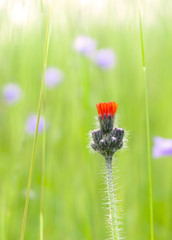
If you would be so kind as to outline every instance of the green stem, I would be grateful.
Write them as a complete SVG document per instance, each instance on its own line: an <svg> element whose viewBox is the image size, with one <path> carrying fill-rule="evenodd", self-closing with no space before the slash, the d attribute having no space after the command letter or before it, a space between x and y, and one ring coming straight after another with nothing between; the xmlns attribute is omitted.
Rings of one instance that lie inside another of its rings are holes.
<svg viewBox="0 0 172 240"><path fill-rule="evenodd" d="M113 181L112 164L112 157L106 157L106 176L107 186L108 194L109 208L110 220L112 235L112 239L114 240L118 240L120 239L119 234L118 224L117 217L116 203L114 193Z"/></svg>
<svg viewBox="0 0 172 240"><path fill-rule="evenodd" d="M45 90L44 88L44 93L43 98L44 102L43 107L44 105L44 131L43 135L42 150L42 159L41 166L42 164L41 171L41 187L40 204L40 240L43 240L43 196L44 184L44 180L45 164L45 152L46 136L46 117L45 100Z"/></svg>
<svg viewBox="0 0 172 240"><path fill-rule="evenodd" d="M32 151L30 167L29 174L27 189L25 204L23 217L21 230L20 239L21 240L25 239L24 238L25 229L27 214L28 209L29 197L31 185L33 170L35 156L36 146L38 131L39 122L41 109L42 103L43 94L44 90L44 82L46 66L47 62L48 51L50 32L49 27L50 9L49 7L48 13L46 27L46 34L45 49L44 62L43 67L43 71L41 85L39 100L38 108L37 119L36 128L34 138ZM52 17L52 10L51 12L51 19Z"/></svg>
<svg viewBox="0 0 172 240"><path fill-rule="evenodd" d="M146 113L146 123L147 141L147 152L148 166L149 184L149 196L150 214L150 224L151 236L151 240L155 239L154 238L153 218L153 204L152 187L152 177L151 162L151 158L150 141L150 131L149 114L149 109L148 92L148 84L146 67L144 49L143 35L142 26L142 21L140 11L139 11L140 29L141 42L142 58L142 63L144 76L145 84L145 101Z"/></svg>
<svg viewBox="0 0 172 240"><path fill-rule="evenodd" d="M40 204L40 240L43 240L44 238L44 234L43 229L44 231L43 220L44 219L43 212L43 197L44 183L45 161L45 152L46 134L46 98L45 89L45 85L44 83L43 93L43 97L44 105L43 103L44 109L44 131L43 135L42 150L42 158L41 179L41 187ZM49 29L47 37L47 46L49 46L50 35L51 31L52 21L52 15L54 4L54 0L52 0L51 15L50 23L49 25ZM44 73L44 78L45 76L45 71Z"/></svg>
<svg viewBox="0 0 172 240"><path fill-rule="evenodd" d="M44 177L45 161L45 137L46 133L45 135L46 130L44 130L43 141L43 151L42 162L41 177L42 175L41 180L41 189L40 204L40 240L43 240L43 198L44 182ZM45 127L46 129L46 120L44 125Z"/></svg>
<svg viewBox="0 0 172 240"><path fill-rule="evenodd" d="M43 240L43 213L41 210L40 215L40 240Z"/></svg>
<svg viewBox="0 0 172 240"><path fill-rule="evenodd" d="M43 0L40 0L41 7L41 11L43 14L44 10Z"/></svg>

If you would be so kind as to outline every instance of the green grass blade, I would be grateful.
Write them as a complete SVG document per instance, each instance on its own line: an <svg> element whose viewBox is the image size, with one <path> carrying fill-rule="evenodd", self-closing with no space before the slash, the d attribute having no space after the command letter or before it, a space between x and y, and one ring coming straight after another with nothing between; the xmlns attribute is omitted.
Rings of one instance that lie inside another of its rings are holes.
<svg viewBox="0 0 172 240"><path fill-rule="evenodd" d="M44 88L44 82L46 66L47 62L48 50L50 34L49 24L50 16L50 7L47 15L46 32L45 51L43 68L43 72L42 76L40 94L38 107L37 122L36 127L33 144L31 159L29 175L28 182L26 197L24 211L22 223L20 238L20 240L22 240L24 239L24 235L26 222L28 207L29 200L29 196L31 185L33 170L34 162L36 147L37 138L38 134L38 130L40 115L42 103ZM51 11L51 20L52 18L52 10ZM53 2L52 4L52 8L53 10Z"/></svg>
<svg viewBox="0 0 172 240"><path fill-rule="evenodd" d="M45 164L45 153L46 137L46 114L45 97L45 90L44 88L44 93L43 98L44 102L43 106L44 104L44 131L43 136L42 149L42 153L41 170L41 187L40 204L40 240L43 240L44 239L43 234L43 228L44 230L43 225L43 196L44 184L44 180Z"/></svg>
<svg viewBox="0 0 172 240"><path fill-rule="evenodd" d="M43 14L44 10L43 0L40 0L41 6L41 11Z"/></svg>
<svg viewBox="0 0 172 240"><path fill-rule="evenodd" d="M148 86L147 81L148 83L147 76L145 60L144 48L143 35L142 24L142 20L140 11L139 10L139 14L140 32L141 42L142 60L143 68L145 84L145 97L146 115L146 123L147 141L147 151L148 157L147 155L148 161L149 187L149 195L150 213L150 224L151 236L151 240L155 239L154 238L153 218L153 204L152 187L152 177L151 162L151 158L150 141L150 132L149 115L149 109L148 92Z"/></svg>
<svg viewBox="0 0 172 240"><path fill-rule="evenodd" d="M43 140L42 145L43 143L42 150L42 156L41 179L41 188L40 205L40 240L42 240L44 239L43 230L44 229L43 224L44 220L43 222L43 196L44 184L44 180L45 162L45 153L46 135L46 101L45 86L44 88L43 94L44 108L44 127ZM51 31L52 21L52 15L54 4L54 0L52 1L52 5L50 17L49 29L47 41L47 45L49 46L50 35Z"/></svg>
<svg viewBox="0 0 172 240"><path fill-rule="evenodd" d="M142 58L142 63L143 69L146 68L145 61L144 47L143 36L142 25L141 14L139 10L139 16L140 30L140 36L141 44Z"/></svg>

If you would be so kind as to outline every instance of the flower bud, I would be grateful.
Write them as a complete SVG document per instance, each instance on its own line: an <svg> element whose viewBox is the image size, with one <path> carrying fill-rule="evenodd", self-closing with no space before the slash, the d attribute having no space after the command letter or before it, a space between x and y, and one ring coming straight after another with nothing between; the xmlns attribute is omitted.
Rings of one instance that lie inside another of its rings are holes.
<svg viewBox="0 0 172 240"><path fill-rule="evenodd" d="M114 116L117 110L118 106L118 104L114 102L110 102L108 103L101 103L97 104L98 116L100 127L100 128L101 129L92 131L93 144L92 142L91 146L93 149L101 154L106 158L108 157L112 157L115 152L119 149L122 148L123 144L124 130L120 128L115 128L113 129L114 120Z"/></svg>

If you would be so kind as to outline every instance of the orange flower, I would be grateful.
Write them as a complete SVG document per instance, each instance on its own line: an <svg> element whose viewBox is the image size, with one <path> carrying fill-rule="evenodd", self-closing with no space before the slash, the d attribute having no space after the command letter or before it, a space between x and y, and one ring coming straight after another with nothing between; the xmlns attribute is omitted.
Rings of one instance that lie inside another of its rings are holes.
<svg viewBox="0 0 172 240"><path fill-rule="evenodd" d="M113 117L114 117L115 114L117 110L118 106L118 104L117 103L113 101L114 102L102 103L96 104L98 113L99 116L100 114L103 120L104 115L107 117L109 115Z"/></svg>

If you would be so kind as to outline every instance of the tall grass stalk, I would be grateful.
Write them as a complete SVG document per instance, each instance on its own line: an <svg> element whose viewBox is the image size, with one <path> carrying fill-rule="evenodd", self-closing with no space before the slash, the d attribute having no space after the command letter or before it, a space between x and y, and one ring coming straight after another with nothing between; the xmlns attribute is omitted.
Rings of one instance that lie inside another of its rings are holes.
<svg viewBox="0 0 172 240"><path fill-rule="evenodd" d="M44 102L43 106L44 108L44 131L43 135L42 150L42 154L41 171L41 186L40 203L40 240L43 240L44 239L43 234L43 228L44 230L43 225L43 196L44 184L44 180L45 164L45 154L46 138L46 111L45 94L45 90L44 88L44 93L43 98Z"/></svg>
<svg viewBox="0 0 172 240"><path fill-rule="evenodd" d="M43 14L44 10L43 0L40 0L41 7L41 11Z"/></svg>
<svg viewBox="0 0 172 240"><path fill-rule="evenodd" d="M112 157L107 157L106 160L106 175L107 189L108 193L109 209L109 215L111 227L112 237L113 240L118 240L120 239L119 235L119 231L117 218L117 214L116 203L114 193L113 179L112 166Z"/></svg>
<svg viewBox="0 0 172 240"><path fill-rule="evenodd" d="M142 20L140 11L139 12L140 33L141 44L142 58L142 64L144 76L145 84L145 95L146 117L146 123L147 141L147 153L148 165L149 183L149 195L150 213L150 222L151 240L155 239L154 238L154 234L153 221L153 205L152 186L152 175L151 164L151 160L150 141L150 133L149 114L149 110L148 91L148 83L146 66L145 59L144 46L143 35L142 24Z"/></svg>
<svg viewBox="0 0 172 240"><path fill-rule="evenodd" d="M43 230L44 229L43 224L43 196L44 184L44 180L45 162L45 153L46 135L46 100L45 87L45 83L44 85L43 92L43 96L44 106L43 104L44 110L44 131L43 136L42 149L42 153L41 176L41 187L40 204L40 240L42 240L44 239ZM47 40L47 55L48 53L48 49L50 37L52 22L52 17L54 4L54 0L52 0L52 4L50 17L49 30L47 29L48 35ZM47 28L48 28L48 17L47 19ZM44 82L44 78L41 80ZM44 77L45 77L45 71L44 73ZM46 62L47 64L47 59ZM49 13L48 14L49 16Z"/></svg>
<svg viewBox="0 0 172 240"><path fill-rule="evenodd" d="M31 185L33 170L35 155L36 146L38 131L39 122L41 109L43 96L44 88L44 83L45 73L47 62L48 50L50 34L52 15L53 5L54 1L52 0L51 7L51 12L49 6L48 12L46 24L46 33L45 50L43 66L43 72L42 76L40 93L38 106L38 110L36 127L33 144L31 159L29 174L27 190L25 204L23 217L21 230L20 239L21 240L25 239L24 238L25 229L27 214L28 209L29 197Z"/></svg>

